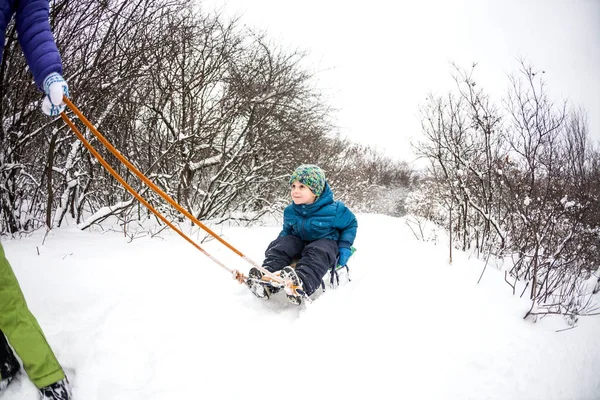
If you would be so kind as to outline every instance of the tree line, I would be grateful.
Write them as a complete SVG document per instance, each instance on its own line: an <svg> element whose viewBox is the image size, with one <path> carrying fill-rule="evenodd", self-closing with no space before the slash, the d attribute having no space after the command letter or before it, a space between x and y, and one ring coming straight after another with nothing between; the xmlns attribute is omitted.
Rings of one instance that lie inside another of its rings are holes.
<svg viewBox="0 0 600 400"><path fill-rule="evenodd" d="M422 110L422 128L425 138L417 146L420 155L429 159L429 166L418 191L413 194L408 206L411 212L431 219L444 226L449 233L452 247L471 251L486 260L507 261L506 282L516 291L516 281L525 282L526 292L533 303L526 316L555 313L573 316L599 314L598 305L592 302L591 295L600 291L600 153L598 147L591 142L585 112L566 104L554 104L549 98L543 71L539 71L522 61L518 73L510 77L508 94L497 103L475 82L473 69L469 71L456 67L454 75L456 85L454 90L443 96L430 96Z"/></svg>
<svg viewBox="0 0 600 400"><path fill-rule="evenodd" d="M241 215L252 220L268 212L279 212L288 198L287 176L302 162L322 165L338 197L359 210L376 210L382 206L373 199L383 191L392 191L411 182L412 172L406 163L391 160L366 147L336 136L334 112L315 85L315 76L301 65L306 53L282 49L265 35L241 26L238 19L224 20L220 15L204 13L192 0L56 0L51 3L51 25L62 57L65 77L69 84L73 103L120 152L159 187L200 220L222 221ZM88 152L60 118L49 119L39 112L40 95L35 87L18 44L14 25L9 25L0 73L0 118L0 234L26 233L44 226L50 229L72 221L84 229L114 215L148 219L148 214ZM179 218L163 201L121 165L78 121L74 122L123 179L171 219ZM400 202L394 199L384 207L395 212Z"/></svg>

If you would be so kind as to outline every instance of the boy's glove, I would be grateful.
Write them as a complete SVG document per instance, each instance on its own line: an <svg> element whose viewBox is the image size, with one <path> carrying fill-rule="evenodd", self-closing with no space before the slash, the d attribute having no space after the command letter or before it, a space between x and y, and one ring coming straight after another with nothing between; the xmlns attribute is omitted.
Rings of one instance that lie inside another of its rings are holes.
<svg viewBox="0 0 600 400"><path fill-rule="evenodd" d="M46 95L43 100L42 105L42 110L46 115L53 116L57 116L64 111L66 105L63 103L63 95L69 97L69 90L66 82L60 74L53 72L44 79L43 85L43 89Z"/></svg>
<svg viewBox="0 0 600 400"><path fill-rule="evenodd" d="M339 260L338 264L341 266L346 266L347 263L352 253L350 248L342 247L343 248L339 248Z"/></svg>

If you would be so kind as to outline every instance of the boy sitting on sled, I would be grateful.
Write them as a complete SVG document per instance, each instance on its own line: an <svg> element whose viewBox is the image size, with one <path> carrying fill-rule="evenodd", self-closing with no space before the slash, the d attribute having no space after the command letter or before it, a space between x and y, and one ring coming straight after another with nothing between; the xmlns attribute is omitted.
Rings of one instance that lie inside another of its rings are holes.
<svg viewBox="0 0 600 400"><path fill-rule="evenodd" d="M353 213L340 201L334 201L334 196L321 168L315 165L300 165L290 177L292 203L285 208L284 215L283 228L277 239L270 243L265 253L264 268L272 273L280 271L280 276L292 290L286 290L287 298L291 303L299 305L302 297L297 288L309 296L317 290L324 276L337 263L344 267L351 255L351 247L355 239L357 228L357 221ZM280 289L264 286L253 280L263 278L263 272L256 268L250 268L248 284L253 293L260 298L267 298ZM291 266L293 260L297 260L295 271Z"/></svg>

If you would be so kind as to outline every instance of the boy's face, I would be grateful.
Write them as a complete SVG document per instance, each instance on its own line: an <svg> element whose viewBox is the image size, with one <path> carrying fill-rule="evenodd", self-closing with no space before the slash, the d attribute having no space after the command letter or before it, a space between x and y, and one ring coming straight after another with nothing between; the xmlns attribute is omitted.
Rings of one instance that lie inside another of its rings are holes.
<svg viewBox="0 0 600 400"><path fill-rule="evenodd" d="M303 204L310 204L314 202L316 198L316 196L309 187L303 184L296 180L291 185L291 196L294 203L298 205Z"/></svg>

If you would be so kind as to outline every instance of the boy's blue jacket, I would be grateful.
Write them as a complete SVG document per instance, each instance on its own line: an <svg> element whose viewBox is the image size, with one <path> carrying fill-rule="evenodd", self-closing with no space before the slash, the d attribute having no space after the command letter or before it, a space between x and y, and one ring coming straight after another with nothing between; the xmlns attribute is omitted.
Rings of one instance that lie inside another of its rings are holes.
<svg viewBox="0 0 600 400"><path fill-rule="evenodd" d="M1 35L0 56L0 62L4 48L6 29L14 13L15 21L19 42L35 80L37 87L42 90L43 81L51 72L56 72L62 75L62 65L61 58L53 38L48 18L49 12L49 0L0 0L0 31Z"/></svg>
<svg viewBox="0 0 600 400"><path fill-rule="evenodd" d="M340 201L334 201L332 192L327 182L325 188L322 194L314 203L306 205L297 205L293 203L287 206L284 211L284 216L283 229L279 235L280 236L294 235L307 242L311 242L321 238L331 239L337 241L339 247L351 247L355 239L357 228L357 221L353 213Z"/></svg>

